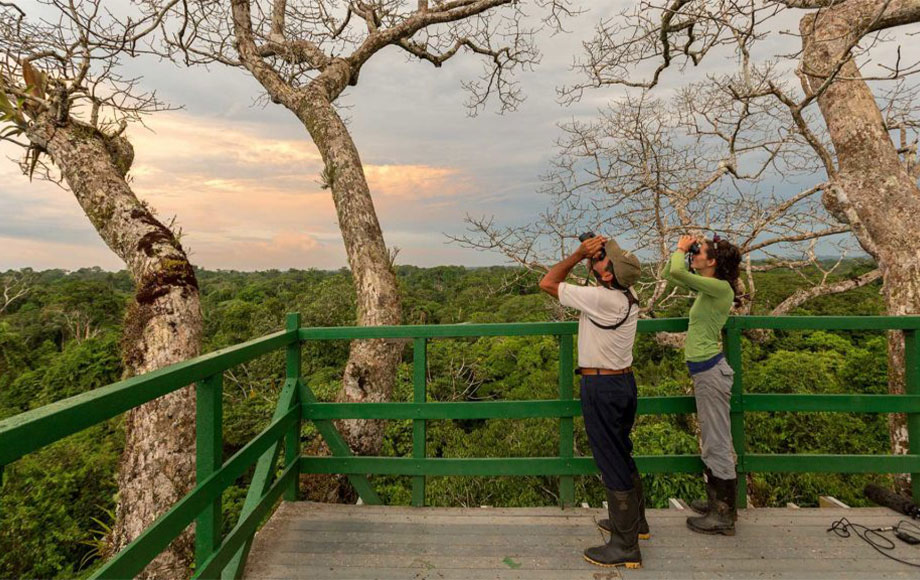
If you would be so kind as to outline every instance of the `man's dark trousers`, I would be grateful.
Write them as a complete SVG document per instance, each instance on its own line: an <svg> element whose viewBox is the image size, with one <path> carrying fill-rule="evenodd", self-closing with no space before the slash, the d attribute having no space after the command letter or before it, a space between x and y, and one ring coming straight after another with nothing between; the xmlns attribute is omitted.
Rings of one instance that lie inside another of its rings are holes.
<svg viewBox="0 0 920 580"><path fill-rule="evenodd" d="M633 488L632 474L638 472L631 455L633 446L629 436L635 421L637 405L637 388L633 373L617 375L586 375L581 377L580 389L583 415L587 434L594 458L607 488L616 491L626 491Z"/></svg>

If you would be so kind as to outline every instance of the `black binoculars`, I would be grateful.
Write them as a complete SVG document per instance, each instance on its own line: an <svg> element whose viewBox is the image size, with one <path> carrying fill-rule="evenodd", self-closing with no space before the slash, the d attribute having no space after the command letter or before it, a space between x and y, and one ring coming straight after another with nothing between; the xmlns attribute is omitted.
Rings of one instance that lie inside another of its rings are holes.
<svg viewBox="0 0 920 580"><path fill-rule="evenodd" d="M580 242L584 243L583 242L591 238L595 237L594 231L590 231L580 235L578 238ZM602 246L600 250L600 256L595 260L599 261L603 260L606 256L606 249Z"/></svg>

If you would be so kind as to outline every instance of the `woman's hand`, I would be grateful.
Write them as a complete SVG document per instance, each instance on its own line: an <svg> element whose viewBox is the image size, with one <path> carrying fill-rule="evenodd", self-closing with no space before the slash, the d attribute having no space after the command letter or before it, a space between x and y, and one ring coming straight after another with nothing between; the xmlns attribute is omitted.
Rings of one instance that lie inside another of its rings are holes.
<svg viewBox="0 0 920 580"><path fill-rule="evenodd" d="M580 257L581 259L588 258L597 258L600 252L607 240L607 238L600 236L596 236L583 241L576 252Z"/></svg>
<svg viewBox="0 0 920 580"><path fill-rule="evenodd" d="M695 236L687 235L683 235L679 240L677 245L677 249L682 252L687 253L694 242L698 241Z"/></svg>

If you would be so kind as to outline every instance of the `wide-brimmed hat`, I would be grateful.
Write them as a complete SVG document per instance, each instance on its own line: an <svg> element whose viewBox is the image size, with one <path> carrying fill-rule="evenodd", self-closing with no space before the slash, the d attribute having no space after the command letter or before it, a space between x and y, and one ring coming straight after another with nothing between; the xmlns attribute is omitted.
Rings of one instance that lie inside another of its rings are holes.
<svg viewBox="0 0 920 580"><path fill-rule="evenodd" d="M637 257L630 252L624 250L618 245L616 241L611 239L606 242L605 247L606 256L610 259L614 275L617 281L622 287L626 288L630 287L638 281L641 271L640 263Z"/></svg>

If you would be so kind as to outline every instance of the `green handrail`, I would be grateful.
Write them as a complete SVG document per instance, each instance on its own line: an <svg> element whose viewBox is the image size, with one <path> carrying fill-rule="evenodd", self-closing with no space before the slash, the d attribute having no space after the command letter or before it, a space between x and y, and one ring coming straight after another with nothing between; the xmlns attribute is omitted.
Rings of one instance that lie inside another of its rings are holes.
<svg viewBox="0 0 920 580"><path fill-rule="evenodd" d="M296 500L297 473L346 473L365 503L381 503L366 474L395 474L412 476L412 505L425 504L425 477L436 476L559 475L561 505L574 503L574 476L597 473L592 457L573 457L574 417L581 413L580 401L573 399L575 322L312 328L301 328L298 314L290 314L285 330L82 394L0 421L0 468L55 441L190 384L197 383L197 486L151 525L144 533L96 572L96 578L126 577L137 574L193 521L197 521L196 578L237 578L241 575L254 531L279 498ZM724 330L727 361L735 370L731 418L741 483L750 472L848 472L911 473L914 500L920 499L920 316L836 317L749 317L730 317ZM872 395L744 394L741 358L741 331L756 328L783 330L901 330L905 337L905 395ZM433 339L492 336L530 336L551 335L560 339L558 400L461 403L427 402L427 345ZM774 455L745 453L744 413L765 411L818 412L907 413L909 447L907 455L872 456L797 454ZM349 340L366 338L413 339L413 403L320 403L301 377L301 343L316 340ZM442 459L425 457L426 421L468 418L529 418L533 417L559 418L560 452L554 457ZM272 423L227 462L221 463L222 431L222 374L227 369L280 348L286 350L286 379ZM413 421L412 457L354 457L331 421L343 419L408 419ZM257 468L239 522L227 536L221 539L220 501L223 490L256 462ZM699 472L703 465L698 455L636 456L639 469L646 472ZM639 414L695 413L693 396L641 397ZM312 420L334 454L330 457L304 457L300 451L300 426L303 420ZM688 327L686 318L640 320L638 332L683 331ZM744 506L744 485L739 485L739 499ZM277 462L283 456L281 475Z"/></svg>

